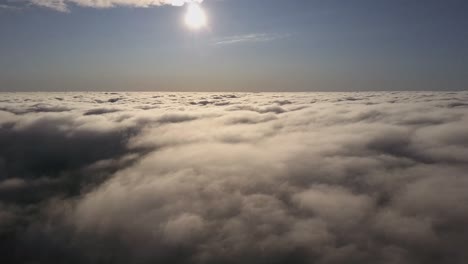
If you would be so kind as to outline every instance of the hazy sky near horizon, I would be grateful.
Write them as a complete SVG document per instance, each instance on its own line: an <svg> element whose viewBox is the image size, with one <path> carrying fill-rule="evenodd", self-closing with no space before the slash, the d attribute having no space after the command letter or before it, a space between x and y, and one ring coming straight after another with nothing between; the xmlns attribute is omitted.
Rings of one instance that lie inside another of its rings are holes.
<svg viewBox="0 0 468 264"><path fill-rule="evenodd" d="M168 5L140 7L134 5L134 0L110 0L97 3L121 2L126 5L116 7L96 6L96 2L83 0L0 0L0 91L57 91L88 90L107 91L111 90L220 91L325 91L384 90L466 90L468 86L468 2L464 0L264 0L206 0L201 4L208 16L208 27L198 31L189 30L182 22L187 8ZM159 1L145 1L137 3L154 3Z"/></svg>

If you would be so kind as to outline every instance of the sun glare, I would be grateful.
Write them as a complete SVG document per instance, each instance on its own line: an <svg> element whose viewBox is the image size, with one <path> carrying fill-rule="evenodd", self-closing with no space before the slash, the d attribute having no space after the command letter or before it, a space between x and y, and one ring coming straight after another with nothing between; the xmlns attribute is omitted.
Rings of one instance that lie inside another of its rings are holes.
<svg viewBox="0 0 468 264"><path fill-rule="evenodd" d="M199 4L198 4L193 3L188 6L187 12L185 16L185 24L191 29L195 30L200 29L206 26L207 20L206 14Z"/></svg>

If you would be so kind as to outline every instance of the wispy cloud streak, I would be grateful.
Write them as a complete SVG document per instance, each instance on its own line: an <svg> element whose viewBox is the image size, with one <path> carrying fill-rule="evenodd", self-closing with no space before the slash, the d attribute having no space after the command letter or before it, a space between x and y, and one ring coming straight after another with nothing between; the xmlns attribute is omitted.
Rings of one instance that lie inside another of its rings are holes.
<svg viewBox="0 0 468 264"><path fill-rule="evenodd" d="M249 34L232 36L223 38L217 39L212 43L215 45L228 45L244 43L261 42L266 42L275 40L287 37L287 35L275 34L259 33L255 33L253 34Z"/></svg>
<svg viewBox="0 0 468 264"><path fill-rule="evenodd" d="M13 11L17 11L21 9L20 7L12 5L4 4L0 4L0 11L3 10Z"/></svg>

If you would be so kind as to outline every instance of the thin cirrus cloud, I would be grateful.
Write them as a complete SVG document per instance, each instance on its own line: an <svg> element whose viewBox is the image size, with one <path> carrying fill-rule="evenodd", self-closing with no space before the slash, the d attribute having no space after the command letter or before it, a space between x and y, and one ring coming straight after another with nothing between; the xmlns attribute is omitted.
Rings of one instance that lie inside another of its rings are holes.
<svg viewBox="0 0 468 264"><path fill-rule="evenodd" d="M265 42L271 41L287 37L287 35L276 34L258 33L254 33L252 34L248 34L240 35L225 37L226 38L215 39L213 42L214 45L229 45L246 43Z"/></svg>
<svg viewBox="0 0 468 264"><path fill-rule="evenodd" d="M1 4L0 5L0 13L3 9L3 11L16 11L21 10L21 7L15 5Z"/></svg>
<svg viewBox="0 0 468 264"><path fill-rule="evenodd" d="M0 4L0 9L13 9L16 7L7 5L4 4Z"/></svg>
<svg viewBox="0 0 468 264"><path fill-rule="evenodd" d="M166 5L181 6L187 3L196 2L200 3L204 0L32 0L29 2L33 5L51 9L62 12L69 12L70 5L75 5L83 7L94 8L110 8L120 6L133 7L146 8L156 6Z"/></svg>

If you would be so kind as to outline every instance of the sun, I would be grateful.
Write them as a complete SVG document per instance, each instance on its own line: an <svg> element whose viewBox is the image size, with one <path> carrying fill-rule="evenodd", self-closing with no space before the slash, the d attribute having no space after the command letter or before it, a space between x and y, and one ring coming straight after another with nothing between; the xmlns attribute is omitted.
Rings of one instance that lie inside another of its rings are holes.
<svg viewBox="0 0 468 264"><path fill-rule="evenodd" d="M204 11L199 4L194 3L190 3L188 7L187 12L185 16L185 23L190 29L197 30L202 28L206 26L207 22L207 18L205 13Z"/></svg>

